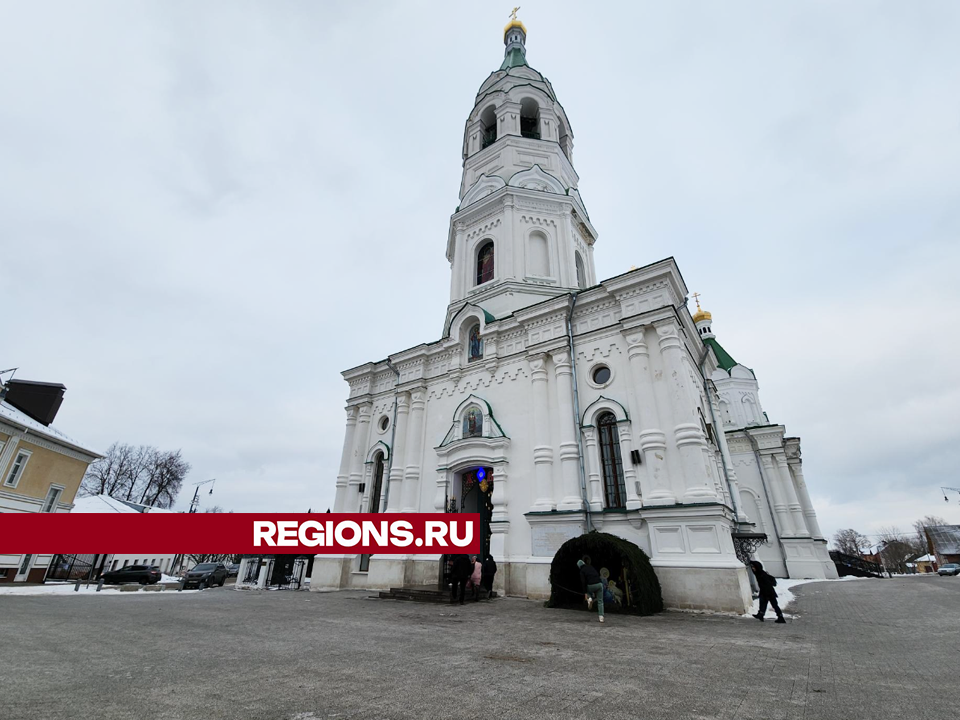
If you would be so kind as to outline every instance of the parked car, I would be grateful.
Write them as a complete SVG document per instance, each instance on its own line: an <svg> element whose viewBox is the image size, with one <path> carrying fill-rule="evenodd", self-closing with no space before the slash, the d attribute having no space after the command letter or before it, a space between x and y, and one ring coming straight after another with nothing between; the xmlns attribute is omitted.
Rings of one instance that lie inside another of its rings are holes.
<svg viewBox="0 0 960 720"><path fill-rule="evenodd" d="M231 563L226 566L228 571L228 577L234 577L238 576L240 566L239 563Z"/></svg>
<svg viewBox="0 0 960 720"><path fill-rule="evenodd" d="M162 574L159 567L146 565L131 565L126 567L110 571L103 573L102 578L106 584L120 584L137 582L141 584L154 584L160 581Z"/></svg>
<svg viewBox="0 0 960 720"><path fill-rule="evenodd" d="M944 565L939 568L938 573L939 575L944 576L950 575L955 576L960 575L960 564L953 563L949 563Z"/></svg>
<svg viewBox="0 0 960 720"><path fill-rule="evenodd" d="M200 588L211 587L216 584L223 587L229 572L223 563L202 563L197 565L185 574L184 579L184 589L195 587Z"/></svg>

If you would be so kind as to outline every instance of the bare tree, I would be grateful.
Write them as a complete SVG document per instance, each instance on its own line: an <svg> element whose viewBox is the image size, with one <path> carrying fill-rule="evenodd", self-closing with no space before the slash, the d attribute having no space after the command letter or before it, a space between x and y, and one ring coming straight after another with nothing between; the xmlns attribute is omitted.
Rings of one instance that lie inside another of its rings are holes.
<svg viewBox="0 0 960 720"><path fill-rule="evenodd" d="M863 550L869 547L870 543L867 537L852 528L838 530L833 537L833 542L835 546L839 551L848 555L860 556Z"/></svg>
<svg viewBox="0 0 960 720"><path fill-rule="evenodd" d="M880 542L880 554L884 565L888 571L903 574L907 572L906 563L918 554L915 537L904 532L895 526L887 526L879 529L878 534Z"/></svg>
<svg viewBox="0 0 960 720"><path fill-rule="evenodd" d="M154 451L147 472L147 482L142 490L140 503L161 508L168 508L173 505L180 491L183 481L192 466L181 457L181 450L164 452Z"/></svg>
<svg viewBox="0 0 960 720"><path fill-rule="evenodd" d="M118 499L164 508L172 507L191 465L182 458L179 450L163 452L154 447L143 445L137 447L127 444L113 443L107 451L106 455L90 465L82 481L81 488L82 495L94 495L105 494Z"/></svg>

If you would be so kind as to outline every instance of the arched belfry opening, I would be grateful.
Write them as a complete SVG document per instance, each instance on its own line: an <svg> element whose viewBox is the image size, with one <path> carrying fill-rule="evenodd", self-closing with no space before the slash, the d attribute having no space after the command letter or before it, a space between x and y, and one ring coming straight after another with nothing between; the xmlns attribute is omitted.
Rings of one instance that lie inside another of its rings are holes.
<svg viewBox="0 0 960 720"><path fill-rule="evenodd" d="M481 114L480 119L482 136L481 143L481 150L493 144L497 138L497 119L494 106L490 105Z"/></svg>
<svg viewBox="0 0 960 720"><path fill-rule="evenodd" d="M520 124L521 136L527 138L540 139L541 135L540 130L540 118L539 105L535 99L528 97L521 100Z"/></svg>

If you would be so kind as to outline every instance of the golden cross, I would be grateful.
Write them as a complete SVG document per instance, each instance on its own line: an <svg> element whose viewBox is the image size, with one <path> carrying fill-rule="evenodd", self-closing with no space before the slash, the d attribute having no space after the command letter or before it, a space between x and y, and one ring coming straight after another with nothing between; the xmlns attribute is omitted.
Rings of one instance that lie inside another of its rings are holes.
<svg viewBox="0 0 960 720"><path fill-rule="evenodd" d="M516 20L517 18L517 13L520 8L520 6L516 6L518 7L514 7L510 15L511 20Z"/></svg>
<svg viewBox="0 0 960 720"><path fill-rule="evenodd" d="M695 292L691 294L694 297L697 307L698 310L700 310L700 306L699 299L700 294L696 292Z"/></svg>

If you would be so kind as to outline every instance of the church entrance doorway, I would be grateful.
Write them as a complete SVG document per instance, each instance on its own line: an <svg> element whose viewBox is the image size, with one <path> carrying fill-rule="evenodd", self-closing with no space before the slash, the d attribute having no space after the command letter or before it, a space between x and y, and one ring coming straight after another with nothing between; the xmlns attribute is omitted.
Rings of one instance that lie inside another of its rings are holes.
<svg viewBox="0 0 960 720"><path fill-rule="evenodd" d="M481 553L478 559L481 563L490 552L491 524L493 506L492 499L494 480L492 467L481 466L469 468L455 474L448 500L447 512L456 513L478 513L480 518ZM451 567L453 555L444 555L441 559L441 585L448 588L451 578Z"/></svg>

